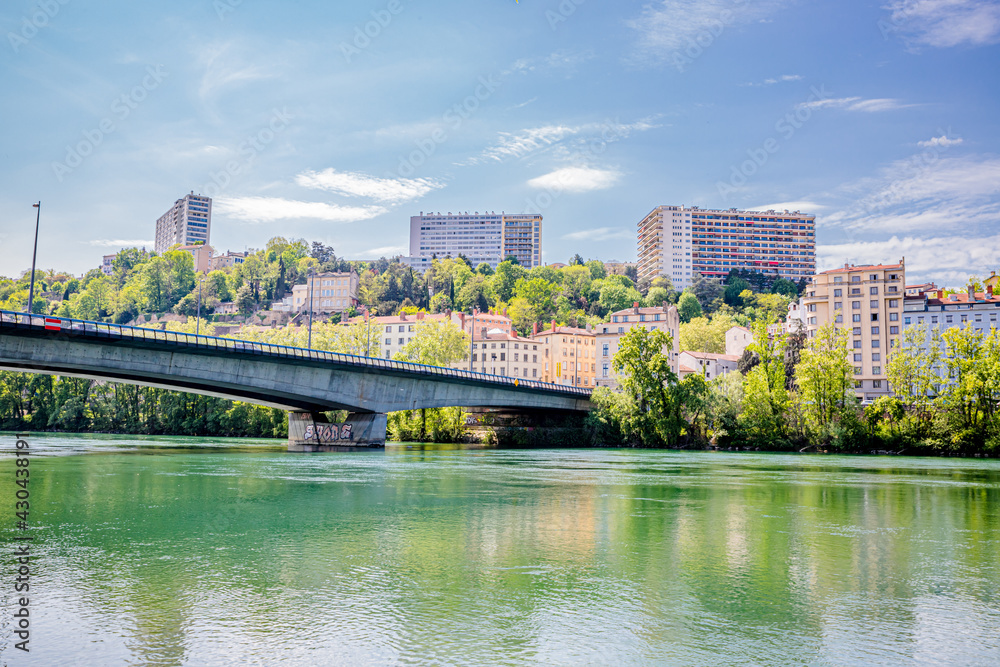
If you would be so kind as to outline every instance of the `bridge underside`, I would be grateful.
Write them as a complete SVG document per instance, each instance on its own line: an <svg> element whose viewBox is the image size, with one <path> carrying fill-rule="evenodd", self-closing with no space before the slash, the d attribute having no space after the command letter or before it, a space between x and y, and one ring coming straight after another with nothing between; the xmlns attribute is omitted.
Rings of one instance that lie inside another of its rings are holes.
<svg viewBox="0 0 1000 667"><path fill-rule="evenodd" d="M340 365L306 359L277 358L240 352L219 352L150 341L100 341L80 340L71 335L4 330L0 338L0 369L128 383L249 402L290 411L290 443L308 443L306 427L311 422L314 443L334 434L332 425L324 424L320 413L341 409L352 414L348 430L340 427L332 441L318 444L338 447L385 444L385 415L389 412L424 408L467 407L564 412L585 412L591 407L588 400L554 390L540 390L447 376L423 375L358 366Z"/></svg>

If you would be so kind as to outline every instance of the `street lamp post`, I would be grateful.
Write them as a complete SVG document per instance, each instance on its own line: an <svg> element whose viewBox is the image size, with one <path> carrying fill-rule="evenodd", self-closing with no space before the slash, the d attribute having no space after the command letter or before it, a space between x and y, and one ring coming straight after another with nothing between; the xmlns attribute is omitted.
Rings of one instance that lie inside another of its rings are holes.
<svg viewBox="0 0 1000 667"><path fill-rule="evenodd" d="M202 296L202 286L204 281L204 277L199 279L199 285L197 309L196 330L196 335L200 335L200 312Z"/></svg>
<svg viewBox="0 0 1000 667"><path fill-rule="evenodd" d="M40 201L32 206L38 209L36 215L36 225L32 263L31 270L31 274L27 312L30 317L32 313L36 263L37 249L37 245L40 217Z"/></svg>

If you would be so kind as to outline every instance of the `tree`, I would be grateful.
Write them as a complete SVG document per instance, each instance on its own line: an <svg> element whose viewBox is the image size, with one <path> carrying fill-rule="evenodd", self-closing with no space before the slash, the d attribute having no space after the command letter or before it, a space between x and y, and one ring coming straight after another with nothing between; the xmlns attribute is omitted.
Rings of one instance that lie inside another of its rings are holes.
<svg viewBox="0 0 1000 667"><path fill-rule="evenodd" d="M837 329L831 322L818 329L801 354L801 358L795 369L795 381L801 396L802 410L807 424L815 433L824 433L843 416L844 412L855 403L852 381L853 368L847 357L849 337L846 331Z"/></svg>
<svg viewBox="0 0 1000 667"><path fill-rule="evenodd" d="M504 302L510 301L514 294L514 289L517 281L527 275L527 271L522 267L516 263L505 260L499 264L492 279L492 286L498 300Z"/></svg>
<svg viewBox="0 0 1000 667"><path fill-rule="evenodd" d="M762 444L780 447L787 441L787 429L786 412L789 406L789 397L786 389L783 356L784 341L782 337L769 338L765 324L759 323L753 327L754 342L746 349L755 353L759 361L747 374L744 389L743 411L738 420L741 430L751 440Z"/></svg>
<svg viewBox="0 0 1000 667"><path fill-rule="evenodd" d="M798 299L799 289L796 283L786 278L782 277L775 281L771 288L771 293L783 295L792 300Z"/></svg>
<svg viewBox="0 0 1000 667"><path fill-rule="evenodd" d="M671 368L669 355L662 353L664 349L672 349L672 338L668 333L658 330L650 331L640 327L634 327L621 338L618 351L611 362L622 390L630 399L630 410L621 417L627 433L632 433L646 446L672 446L678 442L683 427L681 395L677 388L677 376Z"/></svg>
<svg viewBox="0 0 1000 667"><path fill-rule="evenodd" d="M686 291L681 294L678 304L678 310L681 322L684 323L690 322L693 318L701 317L702 313L702 306L697 297L691 291Z"/></svg>
<svg viewBox="0 0 1000 667"><path fill-rule="evenodd" d="M942 343L940 336L935 332L928 341L922 329L914 326L904 328L899 345L889 357L886 367L886 373L890 386L896 395L909 407L925 413L930 407L932 398L938 394L941 381Z"/></svg>
<svg viewBox="0 0 1000 667"><path fill-rule="evenodd" d="M431 313L443 313L452 309L452 302L448 295L444 293L438 293L431 298L430 305L430 309Z"/></svg>
<svg viewBox="0 0 1000 667"><path fill-rule="evenodd" d="M725 289L720 279L706 277L697 273L687 291L694 294L703 308L710 308L715 300L722 298Z"/></svg>
<svg viewBox="0 0 1000 667"><path fill-rule="evenodd" d="M470 340L469 335L449 320L424 320L417 328L413 336L395 357L396 360L435 366L447 367L456 362L468 359Z"/></svg>
<svg viewBox="0 0 1000 667"><path fill-rule="evenodd" d="M680 341L680 350L685 351L695 351L719 354L724 354L726 349L726 332L734 325L730 315L723 313L717 313L710 319L703 317L695 317L688 322L681 324L679 333Z"/></svg>
<svg viewBox="0 0 1000 667"><path fill-rule="evenodd" d="M627 287L618 281L612 281L609 279L622 276L609 276L603 283L600 289L598 303L604 313L609 313L618 311L630 307L637 302L642 302L642 297L638 290L633 287Z"/></svg>
<svg viewBox="0 0 1000 667"><path fill-rule="evenodd" d="M240 314L248 316L254 312L256 302L255 302L252 290L249 285L244 284L236 293L235 304Z"/></svg>
<svg viewBox="0 0 1000 667"><path fill-rule="evenodd" d="M735 277L731 276L726 285L723 295L724 302L733 307L739 307L744 304L740 295L744 291L750 290L750 283L738 276Z"/></svg>
<svg viewBox="0 0 1000 667"><path fill-rule="evenodd" d="M585 265L590 271L592 280L599 280L603 279L607 276L607 272L603 262L596 260L588 260Z"/></svg>
<svg viewBox="0 0 1000 667"><path fill-rule="evenodd" d="M581 255L577 254L570 258L569 263L570 266L580 266L584 265L584 261Z"/></svg>
<svg viewBox="0 0 1000 667"><path fill-rule="evenodd" d="M485 262L481 262L476 268L476 273L486 277L492 276L495 272L491 265Z"/></svg>

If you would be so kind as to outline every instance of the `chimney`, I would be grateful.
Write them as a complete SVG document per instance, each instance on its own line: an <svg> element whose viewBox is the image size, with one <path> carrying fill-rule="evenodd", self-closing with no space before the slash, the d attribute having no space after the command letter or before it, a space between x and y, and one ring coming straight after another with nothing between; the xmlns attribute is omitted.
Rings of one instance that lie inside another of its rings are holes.
<svg viewBox="0 0 1000 667"><path fill-rule="evenodd" d="M536 321L533 325L532 334L533 337L538 335L539 330L539 326L537 322Z"/></svg>
<svg viewBox="0 0 1000 667"><path fill-rule="evenodd" d="M554 332L556 331L556 322L557 321L553 320L551 322L551 331Z"/></svg>
<svg viewBox="0 0 1000 667"><path fill-rule="evenodd" d="M425 313L421 312L418 312L417 315L417 320L419 321L424 319L424 317Z"/></svg>
<svg viewBox="0 0 1000 667"><path fill-rule="evenodd" d="M970 303L975 301L975 295L974 286L971 282L967 288L968 299Z"/></svg>
<svg viewBox="0 0 1000 667"><path fill-rule="evenodd" d="M988 299L992 299L994 295L993 289L993 285L988 285L986 288L986 298Z"/></svg>
<svg viewBox="0 0 1000 667"><path fill-rule="evenodd" d="M484 326L481 330L481 340L486 340L487 338L487 333L488 329Z"/></svg>

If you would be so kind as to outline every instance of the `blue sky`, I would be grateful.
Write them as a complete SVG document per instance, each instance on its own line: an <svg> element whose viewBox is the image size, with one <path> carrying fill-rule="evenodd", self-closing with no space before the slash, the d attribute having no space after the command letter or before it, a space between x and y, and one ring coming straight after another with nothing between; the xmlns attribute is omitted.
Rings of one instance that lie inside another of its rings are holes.
<svg viewBox="0 0 1000 667"><path fill-rule="evenodd" d="M544 261L565 261L576 252L587 258L635 259L635 224L657 204L798 209L817 214L820 266L907 259L908 279L958 284L969 274L1000 268L1000 160L997 74L1000 70L1000 3L977 0L939 0L811 2L786 0L658 0L650 3L588 0L379 1L282 3L272 0L179 0L167 3L8 0L0 12L3 138L0 156L0 275L14 275L29 267L35 200L43 201L39 267L85 272L122 245L151 244L156 218L191 189L215 197L212 243L219 250L261 247L274 235L323 241L351 259L407 253L409 216L425 211L542 211Z"/></svg>

